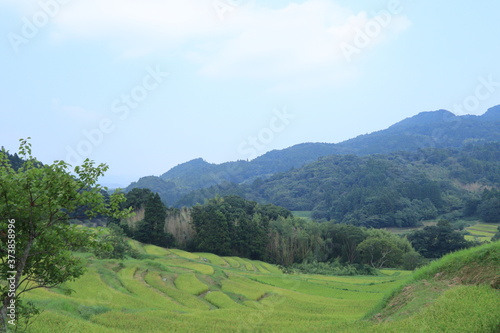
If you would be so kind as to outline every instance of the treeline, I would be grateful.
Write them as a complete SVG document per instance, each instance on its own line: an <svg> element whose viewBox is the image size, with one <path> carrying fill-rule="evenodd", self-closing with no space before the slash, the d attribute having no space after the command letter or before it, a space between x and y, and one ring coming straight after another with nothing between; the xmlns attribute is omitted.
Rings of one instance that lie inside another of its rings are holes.
<svg viewBox="0 0 500 333"><path fill-rule="evenodd" d="M128 193L126 205L134 204L134 208L145 207L143 218L132 225L124 223L124 228L129 236L143 242L166 247L173 246L192 251L213 253L224 256L236 256L264 261L297 270L337 274L350 274L371 273L375 269L389 267L412 269L422 263L423 257L432 258L475 244L465 241L463 234L453 230L448 222L442 221L437 227L428 227L407 237L398 236L387 231L327 221L321 223L311 220L295 217L286 209L272 205L263 205L235 196L218 197L208 200L205 204L192 207L184 226L193 230L176 236L168 232L170 223L175 220L166 216L175 216L176 209L161 207L158 195L146 190L135 189ZM192 235L189 239L185 239L186 235Z"/></svg>
<svg viewBox="0 0 500 333"><path fill-rule="evenodd" d="M401 152L385 155L376 155L361 157L350 155L333 155L321 158L315 162L287 172L276 174L267 179L257 179L251 184L240 185L227 183L191 192L180 200L177 205L188 206L195 205L215 196L236 195L262 203L272 203L294 211L313 211L314 219L327 221L334 220L343 223L375 228L392 227L412 227L420 225L421 221L435 218L444 214L450 219L466 216L478 216L487 221L498 220L496 199L489 198L487 192L482 198L479 194L483 189L499 187L500 183L500 143L489 143L485 144L469 144L460 149L423 149L416 152Z"/></svg>
<svg viewBox="0 0 500 333"><path fill-rule="evenodd" d="M126 221L112 220L111 223L120 226L126 235L138 241L163 247L170 247L176 245L174 236L165 230L165 222L167 215L167 208L162 202L158 193L153 193L148 189L134 189L126 194L126 201L122 204L122 208L127 208L131 207L136 213L141 210L141 218L137 220L132 217L132 221Z"/></svg>
<svg viewBox="0 0 500 333"><path fill-rule="evenodd" d="M6 155L9 162L12 168L16 171L23 165L24 161L23 159L19 157L17 153L11 154L2 146L0 149L0 153L1 152Z"/></svg>
<svg viewBox="0 0 500 333"><path fill-rule="evenodd" d="M495 223L500 221L500 190L494 189L489 190L485 190L480 197L470 199L466 202L464 210L464 215L467 217L476 217L481 219L485 222Z"/></svg>

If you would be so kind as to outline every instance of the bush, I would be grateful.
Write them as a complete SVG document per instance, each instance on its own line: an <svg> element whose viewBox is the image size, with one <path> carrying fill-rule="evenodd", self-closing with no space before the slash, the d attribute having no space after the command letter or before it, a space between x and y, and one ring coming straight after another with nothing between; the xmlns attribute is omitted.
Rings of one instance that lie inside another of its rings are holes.
<svg viewBox="0 0 500 333"><path fill-rule="evenodd" d="M333 262L320 262L316 261L308 262L304 262L300 264L294 264L288 267L286 267L284 271L288 273L317 274L324 275L349 276L360 275L378 275L378 272L379 271L368 265L360 264L341 264L338 259Z"/></svg>
<svg viewBox="0 0 500 333"><path fill-rule="evenodd" d="M402 259L403 263L402 264L402 268L406 270L413 270L424 265L425 264L425 260L424 259L419 253L415 252L408 252L404 254L403 253Z"/></svg>

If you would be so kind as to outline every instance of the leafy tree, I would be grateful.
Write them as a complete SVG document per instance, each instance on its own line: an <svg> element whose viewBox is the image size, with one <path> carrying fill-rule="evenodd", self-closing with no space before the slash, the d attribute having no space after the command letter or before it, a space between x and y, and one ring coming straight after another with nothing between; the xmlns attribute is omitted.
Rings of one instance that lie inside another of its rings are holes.
<svg viewBox="0 0 500 333"><path fill-rule="evenodd" d="M211 252L221 255L234 255L253 259L264 260L267 255L266 248L269 242L270 234L270 222L283 217L291 218L291 214L288 210L271 205L260 205L255 202L246 200L238 196L230 195L222 198L218 196L208 201L203 205L198 205L192 208L191 216L196 234L194 242L197 250Z"/></svg>
<svg viewBox="0 0 500 333"><path fill-rule="evenodd" d="M370 265L375 268L390 267L399 267L403 262L403 256L407 253L415 252L410 243L406 238L395 235L387 231L383 230L369 229L371 230L367 230L367 238L359 244L358 249L359 250L362 262Z"/></svg>
<svg viewBox="0 0 500 333"><path fill-rule="evenodd" d="M14 155L12 155L2 146L0 150L0 152L4 154L9 161L11 166L13 170L17 171L22 166L25 161L21 158L19 157L17 153L14 153Z"/></svg>
<svg viewBox="0 0 500 333"><path fill-rule="evenodd" d="M162 202L158 193L156 193L148 198L145 208L145 215L144 220L139 222L135 236L138 241L164 247L169 247L173 245L174 241L173 236L165 231L166 207Z"/></svg>
<svg viewBox="0 0 500 333"><path fill-rule="evenodd" d="M402 250L400 249L392 242L387 238L369 237L359 244L358 249L364 262L368 263L370 265L375 268L391 267L395 267L401 264L401 261L403 254Z"/></svg>
<svg viewBox="0 0 500 333"><path fill-rule="evenodd" d="M408 235L408 239L412 244L416 251L417 251L423 256L427 258L438 258L448 253L469 247L474 244L465 240L464 235L459 232L453 230L449 222L441 219L437 226L428 226L421 230L414 231Z"/></svg>
<svg viewBox="0 0 500 333"><path fill-rule="evenodd" d="M138 188L133 188L133 189L126 193L126 200L124 204L124 207L132 207L133 210L137 210L145 206L148 201L153 195L153 194L150 189Z"/></svg>
<svg viewBox="0 0 500 333"><path fill-rule="evenodd" d="M363 229L352 225L330 223L327 227L325 234L327 242L328 254L328 258L341 258L342 262L347 262L351 264L355 263L359 261L359 255L358 246L367 236Z"/></svg>
<svg viewBox="0 0 500 333"><path fill-rule="evenodd" d="M196 232L197 233L195 241L196 247L201 251L211 252L220 255L231 255L231 236L228 222L226 217L222 211L221 206L223 199L216 197L204 205L200 205L193 207L192 212L193 225Z"/></svg>
<svg viewBox="0 0 500 333"><path fill-rule="evenodd" d="M31 145L27 140L21 139L19 154L24 160L23 165L15 170L4 152L0 152L0 229L2 235L0 249L1 254L0 279L4 281L10 281L8 285L1 288L2 305L0 319L1 329L5 332L14 316L8 308L19 304L18 314L24 312L28 316L36 310L22 305L21 294L36 288L49 288L57 286L64 282L76 279L84 273L85 267L83 260L72 255L72 249L96 245L94 233L85 228L79 228L69 223L70 215L77 207L85 206L89 208L86 212L90 218L100 213L108 216L123 217L128 215L128 210L120 211L120 203L124 201L124 195L117 193L111 195L108 203L101 192L104 188L97 184L97 180L109 168L104 164L95 166L93 162L87 159L82 166L76 166L72 175L69 170L69 165L63 161L56 161L50 165L43 165L32 156Z"/></svg>
<svg viewBox="0 0 500 333"><path fill-rule="evenodd" d="M138 254L133 250L131 246L127 241L126 236L123 230L119 225L113 223L108 226L108 232L103 235L97 239L99 246L97 246L94 252L98 258L103 259L118 259L122 260L128 255L134 257Z"/></svg>
<svg viewBox="0 0 500 333"><path fill-rule="evenodd" d="M424 259L418 252L414 251L409 251L411 252L404 253L402 257L402 268L406 270L413 270L423 265L424 263Z"/></svg>

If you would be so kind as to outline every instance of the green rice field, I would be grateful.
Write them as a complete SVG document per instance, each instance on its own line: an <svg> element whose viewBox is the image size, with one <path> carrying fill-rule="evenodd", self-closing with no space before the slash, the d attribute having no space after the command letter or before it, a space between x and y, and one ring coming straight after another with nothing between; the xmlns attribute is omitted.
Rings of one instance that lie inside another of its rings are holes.
<svg viewBox="0 0 500 333"><path fill-rule="evenodd" d="M376 315L377 310L394 291L400 289L412 279L413 273L409 271L383 270L376 276L334 276L295 274L283 274L276 266L257 261L234 257L221 257L207 253L191 253L179 250L162 248L133 242L134 247L145 254L146 259L108 260L98 260L89 254L82 254L88 260L88 270L82 277L57 289L39 289L29 292L26 297L44 310L27 332L33 333L74 332L118 333L136 332L411 332L410 327L423 318L431 320L423 328L442 324L438 315L431 318L429 312L452 311L461 311L456 299L463 299L467 307L474 303L474 297L484 298L488 302L473 311L485 311L483 307L496 305L500 308L498 291L487 287L465 287L443 290L443 296L436 297L431 306L411 317L402 317L395 321L365 320ZM70 296L64 289L74 290ZM432 332L429 330L415 330L419 332Z"/></svg>
<svg viewBox="0 0 500 333"><path fill-rule="evenodd" d="M500 224L490 223L478 223L474 225L464 229L468 234L464 236L468 240L476 240L482 242L489 242L493 236L494 236L498 229L497 229Z"/></svg>

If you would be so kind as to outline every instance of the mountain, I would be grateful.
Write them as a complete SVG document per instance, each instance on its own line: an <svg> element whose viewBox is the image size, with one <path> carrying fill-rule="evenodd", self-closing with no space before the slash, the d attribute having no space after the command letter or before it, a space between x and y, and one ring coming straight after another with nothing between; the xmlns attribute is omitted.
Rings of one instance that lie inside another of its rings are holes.
<svg viewBox="0 0 500 333"><path fill-rule="evenodd" d="M175 204L181 198L193 190L206 188L227 182L239 184L248 184L259 178L268 178L274 174L287 171L294 168L299 168L324 156L351 154L360 156L375 154L385 154L397 151L415 151L419 149L432 147L437 148L457 148L471 142L483 142L500 141L500 105L488 109L482 116L458 116L445 110L422 112L412 117L403 120L383 130L360 136L337 144L329 143L303 143L281 150L273 150L251 161L245 161L241 160L219 164L211 164L200 158L181 164L175 167L158 177L152 176L142 178L127 187L127 191L136 188L148 188L159 193L163 201L170 205Z"/></svg>
<svg viewBox="0 0 500 333"><path fill-rule="evenodd" d="M500 121L500 105L498 105L496 106L491 108L487 110L487 112L480 117L483 118L483 119L491 121Z"/></svg>
<svg viewBox="0 0 500 333"><path fill-rule="evenodd" d="M420 221L432 219L447 213L452 220L459 216L478 216L485 220L497 221L500 210L500 192L483 192L483 196L479 199L481 192L486 189L500 188L500 141L490 143L470 143L461 148L428 148L413 152L399 152L366 156L346 155L333 155L322 157L316 161L286 172L278 173L266 179L259 179L250 184L223 184L193 191L179 200L178 205L191 206L216 196L237 195L249 200L281 206L293 211L312 211L312 218L319 219L334 220L343 223L375 228L390 227L414 227L419 225Z"/></svg>

